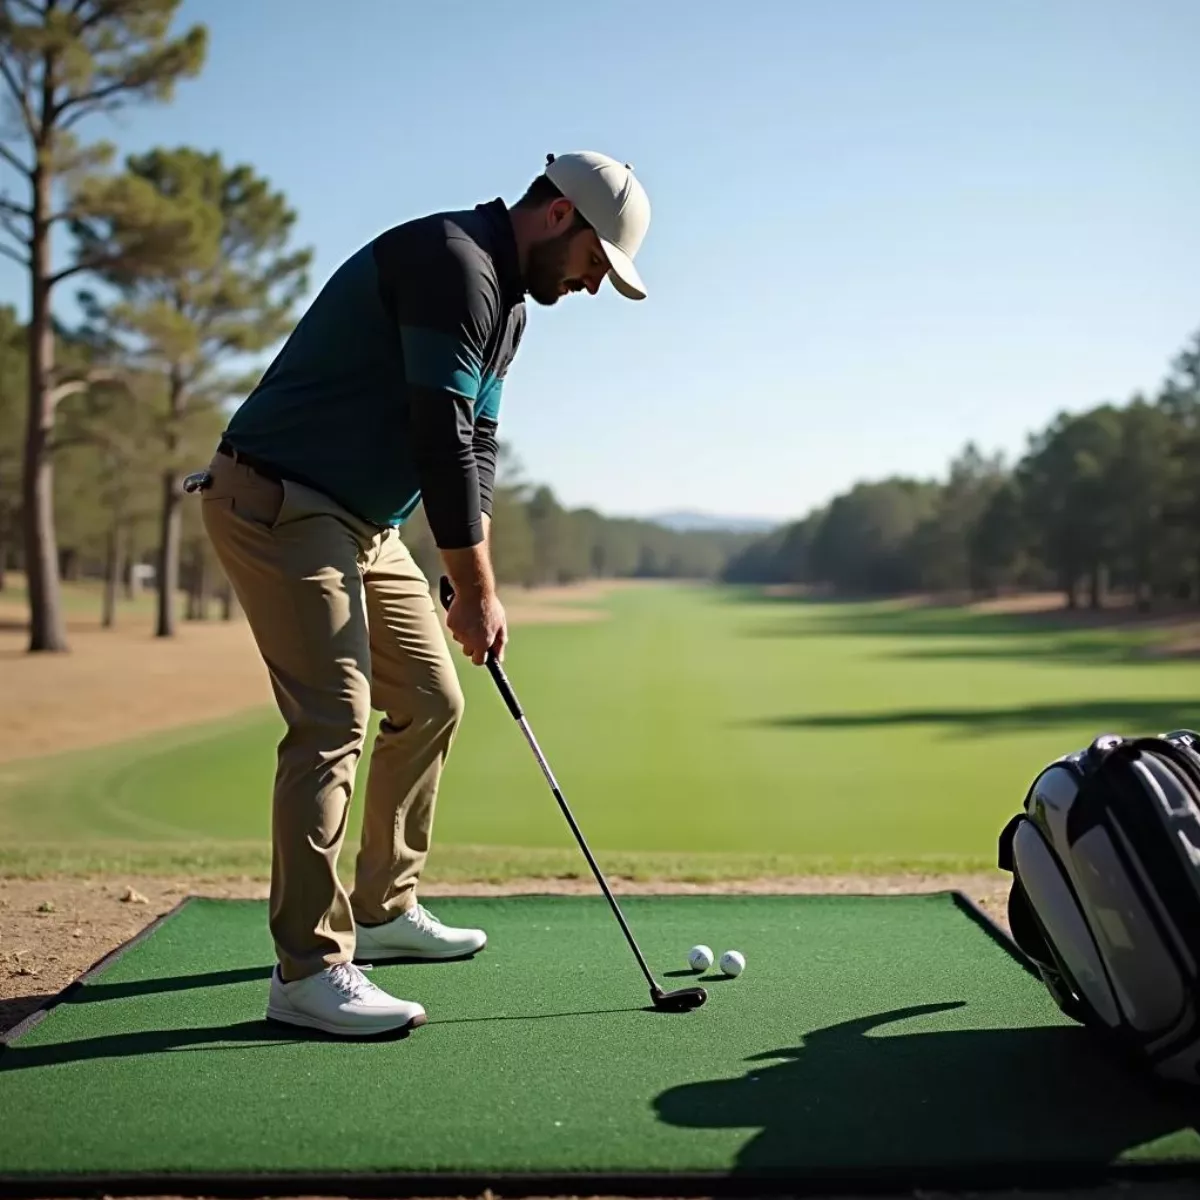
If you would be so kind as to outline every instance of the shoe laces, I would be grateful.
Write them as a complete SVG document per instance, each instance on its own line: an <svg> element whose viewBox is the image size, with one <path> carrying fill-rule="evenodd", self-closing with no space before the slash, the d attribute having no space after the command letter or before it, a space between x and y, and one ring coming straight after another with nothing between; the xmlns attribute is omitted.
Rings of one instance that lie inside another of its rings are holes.
<svg viewBox="0 0 1200 1200"><path fill-rule="evenodd" d="M433 933L441 926L441 922L425 907L418 903L414 907L409 918L421 931Z"/></svg>
<svg viewBox="0 0 1200 1200"><path fill-rule="evenodd" d="M351 963L339 963L330 968L329 977L332 986L342 995L348 999L354 1000L365 999L375 990L375 985L368 980L361 970Z"/></svg>

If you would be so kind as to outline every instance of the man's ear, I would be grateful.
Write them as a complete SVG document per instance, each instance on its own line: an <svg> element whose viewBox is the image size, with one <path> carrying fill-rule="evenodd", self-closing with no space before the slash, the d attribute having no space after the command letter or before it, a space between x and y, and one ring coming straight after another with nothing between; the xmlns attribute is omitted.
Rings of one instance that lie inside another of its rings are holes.
<svg viewBox="0 0 1200 1200"><path fill-rule="evenodd" d="M575 209L573 203L563 196L551 202L547 207L546 222L547 233L557 234L562 232L572 224L574 217Z"/></svg>

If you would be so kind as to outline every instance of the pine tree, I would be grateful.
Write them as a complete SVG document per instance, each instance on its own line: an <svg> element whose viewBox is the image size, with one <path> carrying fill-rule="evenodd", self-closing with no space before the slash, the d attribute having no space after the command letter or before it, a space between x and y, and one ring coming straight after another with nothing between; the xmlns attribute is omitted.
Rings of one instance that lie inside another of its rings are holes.
<svg viewBox="0 0 1200 1200"><path fill-rule="evenodd" d="M112 159L113 149L104 143L82 144L73 130L88 117L114 111L134 101L168 101L178 80L197 74L206 54L207 34L199 25L177 39L167 36L180 0L0 0L0 76L15 110L9 136L0 141L0 158L25 186L24 199L0 198L0 228L9 238L0 251L28 269L30 284L28 410L23 463L23 503L32 651L62 651L68 648L61 606L53 502L52 454L56 404L82 383L56 373L51 304L55 287L73 275L112 263L82 252L65 268L54 269L50 234L56 224L106 218L119 226L120 236L111 251L127 261L149 261L171 252L171 231L158 206L132 180L107 178L97 173Z"/></svg>
<svg viewBox="0 0 1200 1200"><path fill-rule="evenodd" d="M125 269L119 258L99 276L115 290L116 300L105 306L94 296L84 297L90 313L115 349L117 360L143 371L157 371L165 381L165 410L159 415L161 476L158 636L172 636L176 627L175 598L180 576L181 482L185 457L211 445L212 414L220 403L249 382L229 376L226 369L231 357L259 352L283 337L294 320L294 307L307 288L311 251L288 248L297 214L248 166L225 167L219 154L178 147L131 158L127 165L130 177L154 189L161 202L190 215L196 239L195 251L153 274ZM103 249L119 232L93 223L92 240Z"/></svg>

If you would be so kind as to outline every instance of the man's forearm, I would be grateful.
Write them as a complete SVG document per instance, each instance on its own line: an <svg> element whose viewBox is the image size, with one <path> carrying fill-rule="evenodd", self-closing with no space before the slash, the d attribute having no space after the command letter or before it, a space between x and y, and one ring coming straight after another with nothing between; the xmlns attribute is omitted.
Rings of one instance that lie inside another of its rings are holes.
<svg viewBox="0 0 1200 1200"><path fill-rule="evenodd" d="M484 537L483 541L471 547L440 551L448 573L457 591L477 595L485 595L495 591L495 578L490 556L490 538L491 518L485 513L482 518Z"/></svg>

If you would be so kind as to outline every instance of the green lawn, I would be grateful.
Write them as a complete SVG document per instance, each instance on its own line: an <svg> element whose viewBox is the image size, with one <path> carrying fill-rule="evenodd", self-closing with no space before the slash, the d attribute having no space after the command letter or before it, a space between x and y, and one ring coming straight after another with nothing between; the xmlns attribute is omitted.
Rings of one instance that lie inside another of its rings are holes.
<svg viewBox="0 0 1200 1200"><path fill-rule="evenodd" d="M704 878L793 871L990 868L998 831L1040 766L1104 730L1147 732L1200 723L1200 665L1140 655L1144 634L1057 627L1028 619L978 616L952 609L912 610L893 604L822 604L760 599L726 589L680 588L631 589L611 596L605 622L517 628L506 665L541 743L592 845L616 873ZM259 870L265 867L277 716L270 710L254 717L42 762L0 768L0 867L17 870L109 868ZM587 872L537 767L484 672L463 664L468 714L444 781L432 873L442 879Z"/></svg>
<svg viewBox="0 0 1200 1200"><path fill-rule="evenodd" d="M71 618L93 615L99 620L103 607L104 583L99 580L88 579L83 581L64 581L61 588L61 601L64 612ZM125 614L149 614L156 611L157 596L153 588L140 589L132 600L128 599L123 586L118 589L117 602L118 619ZM28 606L28 591L23 572L9 572L4 590L0 592L0 603L17 608ZM186 593L181 590L177 594L177 604L181 613L187 599Z"/></svg>

